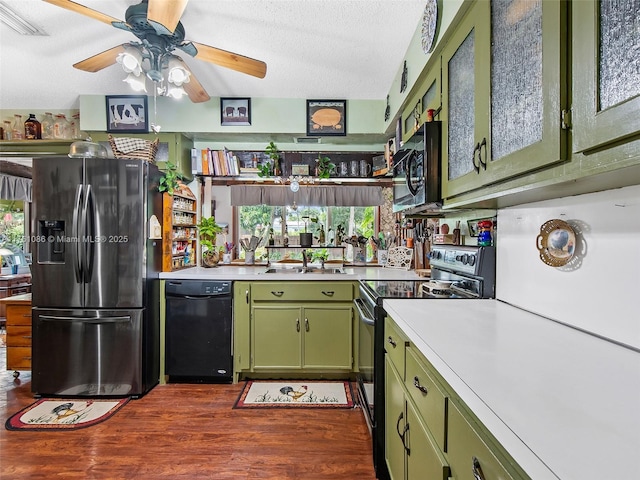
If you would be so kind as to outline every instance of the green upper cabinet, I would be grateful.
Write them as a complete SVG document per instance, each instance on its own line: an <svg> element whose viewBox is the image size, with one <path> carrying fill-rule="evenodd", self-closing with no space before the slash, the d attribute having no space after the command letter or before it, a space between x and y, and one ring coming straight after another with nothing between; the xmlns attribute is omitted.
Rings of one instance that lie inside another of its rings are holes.
<svg viewBox="0 0 640 480"><path fill-rule="evenodd" d="M416 94L409 98L408 103L409 107L404 110L402 115L403 129L402 141L406 142L427 119L427 111L430 109L437 111L440 109L442 101L441 92L441 66L440 57L436 57L435 62L429 69L421 82Z"/></svg>
<svg viewBox="0 0 640 480"><path fill-rule="evenodd" d="M574 26L572 34L573 70L573 152L585 152L640 134L640 102L640 20L637 0L622 0L617 2L609 1L572 1L572 21Z"/></svg>
<svg viewBox="0 0 640 480"><path fill-rule="evenodd" d="M567 98L566 71L562 65L566 57L567 11L566 2L519 1L514 0L499 2L479 1L473 5L442 51L443 197L447 199L566 160L566 131L561 124L562 110Z"/></svg>
<svg viewBox="0 0 640 480"><path fill-rule="evenodd" d="M158 151L156 157L156 161L160 170L164 169L165 162L170 161L178 166L178 171L190 181L193 177L191 165L191 149L193 146L193 141L184 135L179 133L161 133L157 135L152 133L146 134L116 134L113 136L125 136L143 139L153 141L157 136L159 139ZM103 142L109 151L111 151L108 141L108 134L103 132L90 132L91 139L96 142Z"/></svg>

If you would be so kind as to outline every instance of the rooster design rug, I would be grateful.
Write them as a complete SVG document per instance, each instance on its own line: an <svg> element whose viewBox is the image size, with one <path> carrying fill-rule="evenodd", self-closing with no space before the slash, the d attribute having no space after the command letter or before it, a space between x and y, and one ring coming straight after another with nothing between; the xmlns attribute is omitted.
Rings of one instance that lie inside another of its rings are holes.
<svg viewBox="0 0 640 480"><path fill-rule="evenodd" d="M88 427L101 422L109 418L128 402L129 398L109 400L75 400L67 399L57 400L41 399L9 418L5 423L5 427L10 430L64 430Z"/></svg>
<svg viewBox="0 0 640 480"><path fill-rule="evenodd" d="M245 385L233 408L304 407L327 408L352 408L354 405L351 387L349 381L326 382L304 381L254 381L248 380Z"/></svg>

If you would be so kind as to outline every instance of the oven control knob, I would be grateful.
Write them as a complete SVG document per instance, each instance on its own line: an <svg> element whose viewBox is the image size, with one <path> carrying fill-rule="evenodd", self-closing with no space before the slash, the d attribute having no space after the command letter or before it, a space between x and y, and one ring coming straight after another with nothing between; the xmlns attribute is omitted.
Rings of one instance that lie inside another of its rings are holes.
<svg viewBox="0 0 640 480"><path fill-rule="evenodd" d="M471 253L468 257L467 264L471 266L474 266L476 262L476 255L472 254Z"/></svg>
<svg viewBox="0 0 640 480"><path fill-rule="evenodd" d="M433 258L437 259L440 259L442 255L440 251L439 250L435 250L432 252Z"/></svg>
<svg viewBox="0 0 640 480"><path fill-rule="evenodd" d="M469 255L467 254L463 254L461 260L464 265L467 265L469 262Z"/></svg>

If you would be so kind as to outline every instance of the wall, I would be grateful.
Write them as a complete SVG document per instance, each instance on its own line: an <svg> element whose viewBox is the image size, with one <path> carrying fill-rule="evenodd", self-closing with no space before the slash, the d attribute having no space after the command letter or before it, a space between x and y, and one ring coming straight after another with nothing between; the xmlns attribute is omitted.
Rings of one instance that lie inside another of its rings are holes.
<svg viewBox="0 0 640 480"><path fill-rule="evenodd" d="M637 306L640 287L640 185L618 189L527 204L498 210L497 275L496 294L499 299L519 307L633 347L640 350L640 317ZM556 268L548 266L540 260L536 242L542 224L551 219L561 219L572 225L577 232L576 253L570 264Z"/></svg>

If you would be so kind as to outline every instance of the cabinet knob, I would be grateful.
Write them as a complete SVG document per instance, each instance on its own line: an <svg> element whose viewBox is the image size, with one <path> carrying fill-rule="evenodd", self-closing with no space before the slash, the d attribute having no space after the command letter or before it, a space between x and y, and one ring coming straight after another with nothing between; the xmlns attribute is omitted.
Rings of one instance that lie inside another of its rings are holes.
<svg viewBox="0 0 640 480"><path fill-rule="evenodd" d="M328 296L333 296L335 293L335 291L322 291L322 294Z"/></svg>
<svg viewBox="0 0 640 480"><path fill-rule="evenodd" d="M394 348L398 345L397 344L394 339L390 336L389 335L387 342L388 340L388 343L392 345Z"/></svg>
<svg viewBox="0 0 640 480"><path fill-rule="evenodd" d="M482 470L479 460L474 456L472 459L472 469L474 477L475 480L486 480L486 478Z"/></svg>
<svg viewBox="0 0 640 480"><path fill-rule="evenodd" d="M425 386L421 385L419 380L418 376L415 376L414 379L414 386L420 391L426 395L427 393L428 395L428 390Z"/></svg>
<svg viewBox="0 0 640 480"><path fill-rule="evenodd" d="M300 332L300 323L299 318L296 318L296 331L299 332Z"/></svg>
<svg viewBox="0 0 640 480"><path fill-rule="evenodd" d="M305 328L306 332L309 332L309 322L307 318L305 318Z"/></svg>
<svg viewBox="0 0 640 480"><path fill-rule="evenodd" d="M284 292L285 291L271 291L271 293L275 296L279 297L283 296Z"/></svg>

